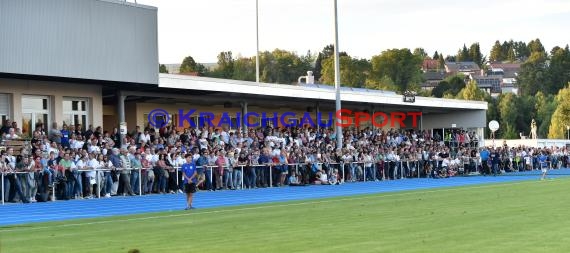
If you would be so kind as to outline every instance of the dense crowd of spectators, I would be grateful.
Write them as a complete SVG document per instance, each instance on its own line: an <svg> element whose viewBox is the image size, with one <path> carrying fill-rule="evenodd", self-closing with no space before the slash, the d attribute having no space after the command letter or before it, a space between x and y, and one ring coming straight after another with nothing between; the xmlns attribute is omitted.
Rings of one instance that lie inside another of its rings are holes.
<svg viewBox="0 0 570 253"><path fill-rule="evenodd" d="M294 186L317 184L339 184L349 182L390 180L408 177L424 177L441 178L454 176L458 174L492 174L539 169L544 166L556 168L568 167L569 155L567 148L541 149L522 147L479 148L478 139L475 133L457 129L445 136L431 135L432 131L364 129L345 129L343 133L344 147L337 150L335 134L331 129L297 128L250 128L246 131L208 128L188 129L178 131L169 126L156 129L149 127L142 129L137 126L135 130L121 137L117 128L106 132L100 127L63 126L54 123L47 133L41 123L33 131L30 142L19 150L16 157L13 146L1 151L0 168L4 175L4 200L11 202L22 202L47 201L53 194L58 199L74 199L155 193L161 194L182 192L182 175L177 170L184 162L184 156L190 152L198 168L199 180L198 185L201 190L233 190L243 188ZM14 122L6 121L0 130L3 140L17 140L22 136ZM539 159L541 153L547 157L546 161Z"/></svg>

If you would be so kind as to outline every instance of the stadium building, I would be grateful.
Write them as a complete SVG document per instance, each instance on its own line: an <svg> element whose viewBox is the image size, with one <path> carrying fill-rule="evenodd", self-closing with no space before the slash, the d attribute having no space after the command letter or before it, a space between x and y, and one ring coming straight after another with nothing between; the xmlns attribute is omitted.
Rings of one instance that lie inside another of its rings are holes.
<svg viewBox="0 0 570 253"><path fill-rule="evenodd" d="M107 131L125 122L129 132L137 126L143 127L148 124L148 115L157 108L163 109L169 113L174 125L179 125L180 109L212 112L217 115L226 112L231 114L250 112L284 113L291 112L301 115L307 112L314 114L335 112L335 92L331 86L310 84L298 85L288 85L261 83L158 73L158 47L157 8L118 0L59 0L45 1L23 0L5 0L0 2L0 67L0 118L14 120L24 135L29 135L37 124L43 124L47 130L54 124L80 124L82 128L102 126ZM416 129L434 129L443 136L444 129L461 128L476 132L481 141L485 136L487 102L417 97L413 100L405 101L402 96L392 92L350 88L343 88L341 95L343 108L355 111L370 112L422 112ZM411 118L404 120L407 128L412 125ZM198 115L191 120L200 121ZM183 127L187 127L189 122L184 122ZM403 127L398 124L394 128Z"/></svg>

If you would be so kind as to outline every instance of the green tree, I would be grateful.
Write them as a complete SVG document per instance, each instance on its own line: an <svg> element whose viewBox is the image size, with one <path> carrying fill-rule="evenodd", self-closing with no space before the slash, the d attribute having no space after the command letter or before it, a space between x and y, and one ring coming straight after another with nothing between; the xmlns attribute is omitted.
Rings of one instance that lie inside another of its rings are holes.
<svg viewBox="0 0 570 253"><path fill-rule="evenodd" d="M547 136L549 131L552 115L556 108L557 103L555 97L551 94L546 95L539 90L535 96L528 96L534 99L535 104L534 105L534 109L536 112L536 120L539 124L538 129L538 136ZM530 120L528 120L526 124L529 125ZM520 114L525 115L524 112Z"/></svg>
<svg viewBox="0 0 570 253"><path fill-rule="evenodd" d="M493 46L490 52L489 60L493 62L499 62L504 60L501 43L497 40Z"/></svg>
<svg viewBox="0 0 570 253"><path fill-rule="evenodd" d="M545 53L537 52L533 52L525 63L521 65L521 69L517 81L520 86L522 95L534 95L537 91L541 90L545 90L545 86L549 81L549 75L546 62L547 58Z"/></svg>
<svg viewBox="0 0 570 253"><path fill-rule="evenodd" d="M445 67L445 59L441 53L440 54L438 58L439 63L438 61L439 70L440 69L444 69Z"/></svg>
<svg viewBox="0 0 570 253"><path fill-rule="evenodd" d="M458 74L446 78L450 85L450 90L448 91L452 92L450 93L456 96L462 89L466 87L465 78L462 74Z"/></svg>
<svg viewBox="0 0 570 253"><path fill-rule="evenodd" d="M500 121L502 125L507 125L507 124L513 127L516 126L516 122L518 114L517 101L517 100L516 96L512 93L508 93L501 96L498 107L499 114L501 121Z"/></svg>
<svg viewBox="0 0 570 253"><path fill-rule="evenodd" d="M232 79L237 80L251 81L255 81L256 79L256 70L255 59L254 57L248 58L238 57L234 62L234 68L233 72Z"/></svg>
<svg viewBox="0 0 570 253"><path fill-rule="evenodd" d="M520 42L515 42L513 43L513 47L515 51L516 59L519 61L525 61L530 55L530 51L528 48L528 47L525 42L519 41Z"/></svg>
<svg viewBox="0 0 570 253"><path fill-rule="evenodd" d="M370 72L371 67L369 62L365 59L356 59L349 56L340 56L340 81L343 86L355 87L360 88L365 86L367 81L368 76ZM321 79L322 83L334 85L335 81L334 70L335 72L334 63L334 58L329 58L323 61L323 66ZM382 83L375 83L379 85ZM370 86L374 88L374 85Z"/></svg>
<svg viewBox="0 0 570 253"><path fill-rule="evenodd" d="M223 51L225 52L220 52L217 57L218 60L216 69L213 71L215 76L217 77L224 78L228 79L233 77L234 75L234 67L235 61L232 55L232 51Z"/></svg>
<svg viewBox="0 0 570 253"><path fill-rule="evenodd" d="M570 82L567 87L560 90L556 98L557 105L555 110L552 115L550 127L549 129L548 138L560 139L564 139L566 136L566 126L570 126Z"/></svg>
<svg viewBox="0 0 570 253"><path fill-rule="evenodd" d="M439 82L437 86L434 88L432 90L431 94L436 97L439 98L443 98L445 93L450 89L450 85L448 81L444 80L440 82Z"/></svg>
<svg viewBox="0 0 570 253"><path fill-rule="evenodd" d="M455 98L458 94L466 85L463 74L459 74L457 75L449 76L439 83L437 87L435 87L432 91L432 95L439 98L444 97L445 94L449 94Z"/></svg>
<svg viewBox="0 0 570 253"><path fill-rule="evenodd" d="M550 94L556 94L559 90L563 88L566 83L570 81L570 50L567 44L565 48L556 47L551 50L550 65L549 63L548 69L550 80L545 85L546 92Z"/></svg>
<svg viewBox="0 0 570 253"><path fill-rule="evenodd" d="M459 49L457 54L456 59L457 62L472 61L471 57L467 48L465 44L464 43L463 48Z"/></svg>
<svg viewBox="0 0 570 253"><path fill-rule="evenodd" d="M445 57L445 62L456 62L458 61L456 56L454 55L449 55Z"/></svg>
<svg viewBox="0 0 570 253"><path fill-rule="evenodd" d="M503 58L502 62L503 61L507 60L508 52L508 51L511 46L513 42L512 40L508 41L504 41L501 45L501 54Z"/></svg>
<svg viewBox="0 0 570 253"><path fill-rule="evenodd" d="M480 50L480 46L479 43L473 43L470 47L468 52L470 61L472 61L476 63L479 67L483 67L484 62L484 58Z"/></svg>
<svg viewBox="0 0 570 253"><path fill-rule="evenodd" d="M315 66L313 70L313 75L315 76L315 80L320 80L322 75L322 62L327 59L330 58L334 58L334 45L332 44L328 44L330 45L325 46L319 54L318 54L315 62ZM345 56L349 55L345 52L339 52L339 57Z"/></svg>
<svg viewBox="0 0 570 253"><path fill-rule="evenodd" d="M486 118L487 116L487 121L495 120L499 121L500 120L499 116L498 107L498 100L491 97L492 96L487 96L486 95L485 100L488 104L488 108ZM491 132L487 126L485 129L485 136L490 136Z"/></svg>
<svg viewBox="0 0 570 253"><path fill-rule="evenodd" d="M260 53L260 80L264 82L273 83L289 84L297 82L299 76L304 76L308 70L312 69L311 65L312 59L308 56L304 56L302 57L293 52L279 49L276 49L271 52L267 51Z"/></svg>
<svg viewBox="0 0 570 253"><path fill-rule="evenodd" d="M169 72L167 68L164 64L160 64L159 67L159 73L169 73Z"/></svg>
<svg viewBox="0 0 570 253"><path fill-rule="evenodd" d="M207 70L204 65L195 62L195 60L190 56L188 56L184 58L180 67L180 73L184 74L193 73L198 74L196 75L203 76L207 71Z"/></svg>
<svg viewBox="0 0 570 253"><path fill-rule="evenodd" d="M524 107L529 105L525 100L520 101L518 97L512 93L506 93L500 95L497 99L497 109L499 121L502 125L500 133L501 137L509 139L516 138L519 136L519 132L525 132L520 127L518 123L521 115L519 112ZM532 110L532 104L530 104L530 109L528 110Z"/></svg>
<svg viewBox="0 0 570 253"><path fill-rule="evenodd" d="M514 126L510 123L506 123L503 127L504 129L505 130L501 131L501 137L505 139L515 139L519 137L519 135L517 131Z"/></svg>
<svg viewBox="0 0 570 253"><path fill-rule="evenodd" d="M533 54L531 53L541 53L546 55L546 51L540 40L540 39L536 38L538 39L533 40L528 43L528 48L531 55Z"/></svg>
<svg viewBox="0 0 570 253"><path fill-rule="evenodd" d="M528 135L530 132L530 123L534 117L536 120L535 107L535 100L533 96L516 96L516 102L513 106L516 110L516 123L514 126L518 132L522 132L524 135ZM542 122L537 119L537 123L540 125ZM546 136L544 135L540 135L540 131L538 136Z"/></svg>
<svg viewBox="0 0 570 253"><path fill-rule="evenodd" d="M428 55L426 51L424 50L426 49L420 48L415 48L413 52L414 55L420 57L422 60L428 57Z"/></svg>
<svg viewBox="0 0 570 253"><path fill-rule="evenodd" d="M514 48L511 46L508 50L506 57L506 61L507 60L512 63L516 61L516 57Z"/></svg>
<svg viewBox="0 0 570 253"><path fill-rule="evenodd" d="M445 92L443 96L444 99L454 99L457 97L452 94L448 92Z"/></svg>
<svg viewBox="0 0 570 253"><path fill-rule="evenodd" d="M471 80L466 84L465 88L461 89L457 96L458 99L469 100L480 101L484 101L486 97L486 93L479 88L476 81L472 80Z"/></svg>
<svg viewBox="0 0 570 253"><path fill-rule="evenodd" d="M377 81L373 82L369 79L367 79L366 83L365 88L372 89L381 90L394 91L398 90L398 88L394 83L388 76L384 76L384 77Z"/></svg>
<svg viewBox="0 0 570 253"><path fill-rule="evenodd" d="M438 51L436 50L433 55L432 58L432 59L437 60L439 60L439 56L440 58Z"/></svg>
<svg viewBox="0 0 570 253"><path fill-rule="evenodd" d="M388 76L395 83L398 88L398 91L402 92L412 87L415 87L422 82L422 76L421 69L422 59L415 55L413 55L409 49L406 48L402 49L393 49L384 51L379 55L372 56L371 62L372 68L371 67L370 78L372 83L380 81L384 76Z"/></svg>

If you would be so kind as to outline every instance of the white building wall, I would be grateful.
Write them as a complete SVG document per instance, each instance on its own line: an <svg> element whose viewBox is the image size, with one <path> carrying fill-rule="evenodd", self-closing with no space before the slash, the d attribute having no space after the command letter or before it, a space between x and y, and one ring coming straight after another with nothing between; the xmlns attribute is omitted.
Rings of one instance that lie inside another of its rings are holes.
<svg viewBox="0 0 570 253"><path fill-rule="evenodd" d="M5 73L73 78L153 84L158 84L157 8L115 0L51 0L47 1L29 0L1 0L0 8L0 73Z"/></svg>
<svg viewBox="0 0 570 253"><path fill-rule="evenodd" d="M11 100L10 119L17 122L20 127L22 124L22 114L23 112L22 97L27 95L38 96L45 96L49 97L50 103L49 110L50 117L49 128L52 122L57 122L60 127L64 119L63 114L63 102L66 97L85 98L89 99L89 105L88 122L94 126L102 126L103 122L102 89L100 85L91 85L68 83L40 81L36 81L13 79L0 79L0 93L9 95Z"/></svg>

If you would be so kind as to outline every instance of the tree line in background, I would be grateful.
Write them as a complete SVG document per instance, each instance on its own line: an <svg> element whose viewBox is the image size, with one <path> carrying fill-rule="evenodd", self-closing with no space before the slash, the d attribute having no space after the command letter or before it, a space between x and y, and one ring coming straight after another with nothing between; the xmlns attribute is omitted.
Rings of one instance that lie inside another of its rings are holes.
<svg viewBox="0 0 570 253"><path fill-rule="evenodd" d="M401 93L410 89L422 96L428 96L483 101L488 101L487 120L498 120L501 124L501 129L496 133L496 138L520 138L520 134L528 136L530 132L530 123L533 118L537 121L539 138L566 138L566 126L570 124L570 50L567 44L564 48L556 46L548 53L538 38L527 43L520 41L496 41L487 57L481 52L479 43L473 43L468 47L464 44L455 55L444 56L436 51L431 57L422 47L411 50L407 48L386 50L368 59L353 57L345 52L339 52L342 86L395 91ZM446 77L431 91L421 90L421 84L425 81L423 77L422 65L425 59L437 60L437 71L445 71L445 62L473 61L482 69L487 70L487 62L522 63L517 78L520 95L508 93L493 97L478 88L477 83L460 74ZM314 54L309 51L304 55L281 49L260 52L260 81L268 83L295 84L300 76L305 76L308 70L312 71L318 83L334 85L334 45L326 45L321 52ZM256 81L255 57L235 57L230 50L218 53L217 67L210 69L197 62L190 56L184 58L180 67L180 73L191 73L200 76L250 81ZM168 73L166 66L160 65L158 70L162 73Z"/></svg>

